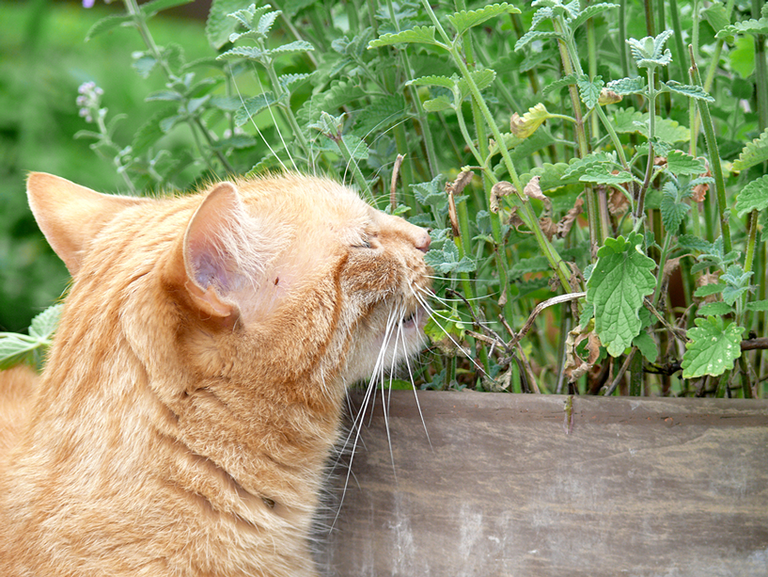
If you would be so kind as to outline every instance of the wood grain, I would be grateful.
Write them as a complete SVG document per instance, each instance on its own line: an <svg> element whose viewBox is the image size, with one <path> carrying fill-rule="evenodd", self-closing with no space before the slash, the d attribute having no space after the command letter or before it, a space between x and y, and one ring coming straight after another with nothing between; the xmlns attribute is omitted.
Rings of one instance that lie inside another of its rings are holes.
<svg viewBox="0 0 768 577"><path fill-rule="evenodd" d="M381 576L648 577L768 576L768 402L756 400L652 399L576 397L573 401L573 425L568 434L564 396L419 392L423 423L411 391L392 392L387 412L391 454L380 400L363 428L351 469L352 473L333 530L320 537L327 540L320 564L326 575L365 577ZM340 494L345 483L347 465L339 464L335 472L335 490Z"/></svg>

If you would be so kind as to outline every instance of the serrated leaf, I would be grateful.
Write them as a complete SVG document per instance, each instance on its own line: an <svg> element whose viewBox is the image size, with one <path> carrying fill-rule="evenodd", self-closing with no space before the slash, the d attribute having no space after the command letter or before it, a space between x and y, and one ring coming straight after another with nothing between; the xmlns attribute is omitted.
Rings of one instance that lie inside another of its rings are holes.
<svg viewBox="0 0 768 577"><path fill-rule="evenodd" d="M545 256L538 256L538 257L519 259L509 270L509 274L510 278L518 278L528 273L542 272L551 271L549 262Z"/></svg>
<svg viewBox="0 0 768 577"><path fill-rule="evenodd" d="M471 72L470 75L479 90L483 90L492 84L496 77L495 71L491 69L484 69ZM458 86L462 101L470 92L469 84L464 78L458 79Z"/></svg>
<svg viewBox="0 0 768 577"><path fill-rule="evenodd" d="M720 316L729 314L735 311L733 307L722 301L718 301L710 303L706 303L700 306L697 311L698 315L703 317L710 316Z"/></svg>
<svg viewBox="0 0 768 577"><path fill-rule="evenodd" d="M729 36L734 36L739 34L762 35L768 35L768 19L764 18L760 18L759 20L752 19L740 22L727 26L718 32L715 37L719 39L725 38Z"/></svg>
<svg viewBox="0 0 768 577"><path fill-rule="evenodd" d="M99 35L113 29L124 25L128 25L132 23L134 19L130 16L124 15L110 15L100 20L93 24L86 34L85 41L87 42Z"/></svg>
<svg viewBox="0 0 768 577"><path fill-rule="evenodd" d="M491 19L506 13L520 13L519 9L504 2L504 3L489 5L477 10L465 11L463 10L447 16L456 31L458 36L460 36L469 29L479 25Z"/></svg>
<svg viewBox="0 0 768 577"><path fill-rule="evenodd" d="M760 163L768 161L768 129L766 129L759 137L746 144L738 158L733 164L734 170L741 171L746 170Z"/></svg>
<svg viewBox="0 0 768 577"><path fill-rule="evenodd" d="M39 344L36 340L25 335L13 333L0 333L0 370L5 370L15 365L25 361L29 356L31 352L38 348Z"/></svg>
<svg viewBox="0 0 768 577"><path fill-rule="evenodd" d="M285 74L278 77L278 81L283 88L287 89L298 83L300 83L306 80L311 77L313 73L293 73L291 74Z"/></svg>
<svg viewBox="0 0 768 577"><path fill-rule="evenodd" d="M761 211L768 208L768 174L761 177L748 183L739 193L734 207L739 217L748 212L755 210Z"/></svg>
<svg viewBox="0 0 768 577"><path fill-rule="evenodd" d="M694 319L696 327L688 330L687 335L690 340L686 345L686 350L682 360L683 377L688 379L700 377L704 375L718 376L733 368L735 360L741 356L740 342L744 328L733 323L726 324L722 317L709 316L705 318L698 318Z"/></svg>
<svg viewBox="0 0 768 577"><path fill-rule="evenodd" d="M395 34L389 33L384 34L378 38L373 40L368 43L368 49L397 44L412 43L416 43L436 45L443 45L435 39L435 26L415 26L414 28L400 32Z"/></svg>
<svg viewBox="0 0 768 577"><path fill-rule="evenodd" d="M596 76L592 81L585 75L576 80L582 102L586 105L588 109L592 109L597 106L599 97L604 84L601 76Z"/></svg>
<svg viewBox="0 0 768 577"><path fill-rule="evenodd" d="M262 35L267 35L271 29L277 17L281 14L281 10L275 10L264 14L260 17L259 21L255 29L256 32Z"/></svg>
<svg viewBox="0 0 768 577"><path fill-rule="evenodd" d="M574 30L583 24L588 20L607 10L621 7L617 4L607 3L600 3L591 5L580 11L576 17L570 22L570 27Z"/></svg>
<svg viewBox="0 0 768 577"><path fill-rule="evenodd" d="M598 252L598 259L587 284L587 301L595 305L595 330L610 355L615 357L623 353L639 333L642 326L639 313L644 297L653 293L656 282L651 271L655 268L655 262L640 251L643 236L637 233L631 233L626 239L622 236L616 239L608 238Z"/></svg>
<svg viewBox="0 0 768 577"><path fill-rule="evenodd" d="M214 49L218 50L223 46L229 42L230 35L235 32L238 24L236 20L228 17L228 15L246 7L253 1L251 0L213 0L209 13L205 31L209 43Z"/></svg>
<svg viewBox="0 0 768 577"><path fill-rule="evenodd" d="M672 150L667 156L667 170L676 175L685 175L702 174L706 172L706 164L703 158L696 158L681 151L677 150Z"/></svg>
<svg viewBox="0 0 768 577"><path fill-rule="evenodd" d="M365 113L357 116L355 128L355 133L363 137L366 137L373 133L381 134L385 132L391 127L408 117L408 106L404 98L398 95L380 97L371 101L369 105L365 108Z"/></svg>
<svg viewBox="0 0 768 577"><path fill-rule="evenodd" d="M576 83L576 74L572 73L561 78L554 82L547 84L542 90L542 95L546 96L551 92L557 91L568 86Z"/></svg>
<svg viewBox="0 0 768 577"><path fill-rule="evenodd" d="M716 294L721 293L726 286L725 284L721 283L711 283L697 288L694 292L694 297L702 298Z"/></svg>
<svg viewBox="0 0 768 577"><path fill-rule="evenodd" d="M309 52L314 51L314 46L309 42L302 40L298 40L270 49L268 52L269 55L282 55L290 53L303 52Z"/></svg>
<svg viewBox="0 0 768 577"><path fill-rule="evenodd" d="M645 359L652 363L656 362L658 355L658 348L652 336L646 332L642 331L632 341L633 346L637 347Z"/></svg>
<svg viewBox="0 0 768 577"><path fill-rule="evenodd" d="M514 136L520 139L525 139L531 136L545 121L553 116L547 110L543 103L538 103L532 107L521 117L514 113L510 121L511 131Z"/></svg>
<svg viewBox="0 0 768 577"><path fill-rule="evenodd" d="M662 221L666 231L669 235L677 233L679 227L684 217L690 209L690 205L680 201L678 191L674 184L670 182L664 189L660 206Z"/></svg>
<svg viewBox="0 0 768 577"><path fill-rule="evenodd" d="M265 58L268 57L268 52L254 46L237 46L221 54L217 58L217 60L224 60L241 59L243 58L260 62L264 62Z"/></svg>
<svg viewBox="0 0 768 577"><path fill-rule="evenodd" d="M453 109L453 103L445 96L439 96L439 97L425 101L423 104L424 109L428 112L438 112L449 109Z"/></svg>
<svg viewBox="0 0 768 577"><path fill-rule="evenodd" d="M153 146L162 138L164 137L165 133L160 127L160 122L165 118L169 116L175 116L175 107L170 107L163 110L159 111L154 115L138 129L134 135L131 145L135 155L140 155L147 151Z"/></svg>
<svg viewBox="0 0 768 577"><path fill-rule="evenodd" d="M363 160L369 158L369 152L366 142L357 136L350 134L342 135L342 140L354 159L359 160Z"/></svg>
<svg viewBox="0 0 768 577"><path fill-rule="evenodd" d="M446 88L452 91L458 81L458 77L451 78L444 76L430 75L421 77L408 81L405 85L422 86L438 86Z"/></svg>
<svg viewBox="0 0 768 577"><path fill-rule="evenodd" d="M609 82L606 87L620 95L626 95L639 94L644 92L646 88L646 79L642 77L638 76L637 77L617 79Z"/></svg>
<svg viewBox="0 0 768 577"><path fill-rule="evenodd" d="M563 39L562 34L550 31L544 31L530 30L520 38L519 38L515 45L515 51L520 50L528 44L536 40L559 39Z"/></svg>
<svg viewBox="0 0 768 577"><path fill-rule="evenodd" d="M257 96L246 99L242 106L237 111L234 117L235 125L239 127L248 122L251 118L267 108L273 105L278 101L270 90Z"/></svg>
<svg viewBox="0 0 768 577"><path fill-rule="evenodd" d="M680 235L677 240L678 245L683 248L689 250L693 250L706 253L712 250L712 243L710 243L704 239L691 235Z"/></svg>
<svg viewBox="0 0 768 577"><path fill-rule="evenodd" d="M59 303L48 308L44 311L33 318L30 325L29 331L29 335L39 340L50 339L57 329L61 313L63 309L63 304Z"/></svg>
<svg viewBox="0 0 768 577"><path fill-rule="evenodd" d="M153 57L149 55L145 54L135 59L132 64L133 67L142 78L148 78L148 77L156 65L158 61Z"/></svg>
<svg viewBox="0 0 768 577"><path fill-rule="evenodd" d="M191 3L195 0L152 0L140 5L140 10L148 17L155 14L160 11L179 6Z"/></svg>
<svg viewBox="0 0 768 577"><path fill-rule="evenodd" d="M634 180L634 177L628 171L620 171L616 174L606 171L605 167L601 166L589 166L580 177L579 180L583 182L590 182L598 184L615 185L620 185L628 183Z"/></svg>
<svg viewBox="0 0 768 577"><path fill-rule="evenodd" d="M759 312L764 311L768 311L768 300L759 300L757 301L750 302L746 304L746 309L752 311Z"/></svg>
<svg viewBox="0 0 768 577"><path fill-rule="evenodd" d="M703 16L717 34L722 29L729 25L730 21L728 13L725 8L724 4L717 2L719 3L714 3L701 11L701 15Z"/></svg>
<svg viewBox="0 0 768 577"><path fill-rule="evenodd" d="M639 40L632 38L625 40L630 47L630 50L639 68L666 66L672 59L671 53L669 49L664 50L664 45L669 37L674 33L670 30L665 30L655 37L648 36Z"/></svg>
<svg viewBox="0 0 768 577"><path fill-rule="evenodd" d="M672 80L670 80L665 83L662 83L662 86L666 87L669 91L699 100L703 100L710 103L716 102L714 98L700 86L692 85L684 85Z"/></svg>

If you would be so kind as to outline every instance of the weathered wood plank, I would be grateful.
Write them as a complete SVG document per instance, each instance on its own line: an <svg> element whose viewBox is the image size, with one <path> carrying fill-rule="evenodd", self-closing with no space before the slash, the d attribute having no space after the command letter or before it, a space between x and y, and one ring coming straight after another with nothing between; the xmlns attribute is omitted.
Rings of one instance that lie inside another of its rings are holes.
<svg viewBox="0 0 768 577"><path fill-rule="evenodd" d="M380 402L355 454L350 482L321 564L328 576L420 576L609 577L621 576L768 576L768 402L759 401L690 399L574 398L572 431L566 434L564 397L550 396L420 392L419 399L431 443L431 449L411 392L392 392L387 415L394 465L391 456ZM344 484L344 467L338 467L336 484Z"/></svg>

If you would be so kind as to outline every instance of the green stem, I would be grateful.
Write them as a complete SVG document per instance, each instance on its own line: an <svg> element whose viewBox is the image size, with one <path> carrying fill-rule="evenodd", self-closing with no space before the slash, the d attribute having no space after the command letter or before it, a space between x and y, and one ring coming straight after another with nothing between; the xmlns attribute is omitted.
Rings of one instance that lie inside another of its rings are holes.
<svg viewBox="0 0 768 577"><path fill-rule="evenodd" d="M648 157L644 181L639 192L634 216L636 223L641 219L645 210L644 205L646 193L651 183L652 177L654 170L654 156L653 141L655 134L655 124L656 108L655 103L657 92L654 85L654 67L647 67L648 83L648 100L649 124L648 147Z"/></svg>
<svg viewBox="0 0 768 577"><path fill-rule="evenodd" d="M714 124L710 113L708 103L700 99L697 104L701 113L702 123L709 155L711 168L715 182L716 193L720 224L720 229L724 243L724 249L726 254L732 251L732 245L730 232L729 213L727 205L725 186L718 146L715 134ZM701 87L701 78L692 51L689 47L692 65L691 70L695 83Z"/></svg>
<svg viewBox="0 0 768 577"><path fill-rule="evenodd" d="M462 76L467 83L474 102L491 131L502 155L506 167L517 193L521 208L519 215L528 228L532 230L542 251L557 274L563 288L567 293L572 291L569 283L570 271L555 249L547 239L540 227L532 208L523 193L523 188L508 150L504 143L503 137L490 111L464 61L456 51L456 47L445 32L427 0L422 0L422 4L437 30L446 42L449 52L460 71ZM488 173L490 177L493 173Z"/></svg>

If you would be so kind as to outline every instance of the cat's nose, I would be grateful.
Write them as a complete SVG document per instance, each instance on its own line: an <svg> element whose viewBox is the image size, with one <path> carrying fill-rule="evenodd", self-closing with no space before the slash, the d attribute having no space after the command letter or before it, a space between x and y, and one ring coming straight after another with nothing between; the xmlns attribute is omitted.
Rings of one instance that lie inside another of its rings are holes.
<svg viewBox="0 0 768 577"><path fill-rule="evenodd" d="M425 253L428 251L431 243L431 238L428 231L424 229L419 229L419 233L415 236L414 244L415 248Z"/></svg>

